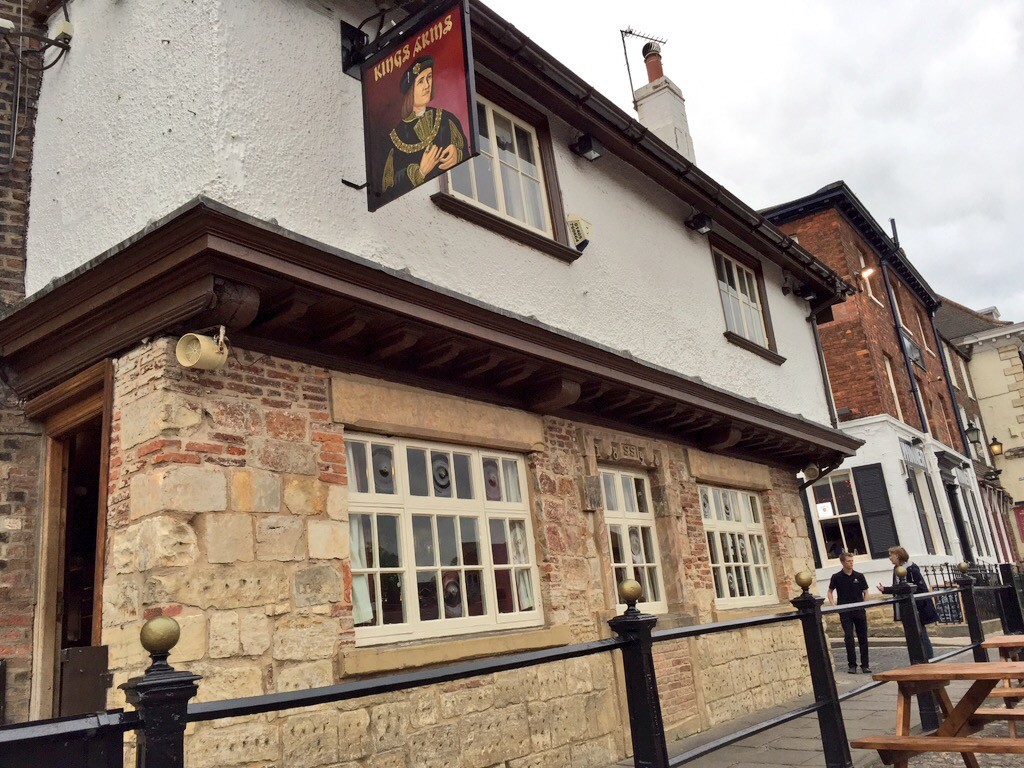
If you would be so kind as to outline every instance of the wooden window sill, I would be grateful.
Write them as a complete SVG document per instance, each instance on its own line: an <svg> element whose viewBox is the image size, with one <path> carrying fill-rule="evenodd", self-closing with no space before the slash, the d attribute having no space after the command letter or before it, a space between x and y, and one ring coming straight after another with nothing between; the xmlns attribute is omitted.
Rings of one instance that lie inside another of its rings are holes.
<svg viewBox="0 0 1024 768"><path fill-rule="evenodd" d="M341 652L339 662L341 677L347 677L396 671L476 658L562 646L570 643L572 636L570 628L565 625L521 631L511 631L445 639L441 641L426 641L390 646L349 647Z"/></svg>
<svg viewBox="0 0 1024 768"><path fill-rule="evenodd" d="M567 263L571 263L580 257L581 253L574 249L547 236L520 226L500 216L491 213L478 206L444 192L438 192L431 196L431 200L444 211L477 224L506 237L543 252Z"/></svg>
<svg viewBox="0 0 1024 768"><path fill-rule="evenodd" d="M761 346L730 331L726 331L723 335L729 342L734 344L762 357L772 363L778 365L782 365L786 360L786 358L771 350Z"/></svg>

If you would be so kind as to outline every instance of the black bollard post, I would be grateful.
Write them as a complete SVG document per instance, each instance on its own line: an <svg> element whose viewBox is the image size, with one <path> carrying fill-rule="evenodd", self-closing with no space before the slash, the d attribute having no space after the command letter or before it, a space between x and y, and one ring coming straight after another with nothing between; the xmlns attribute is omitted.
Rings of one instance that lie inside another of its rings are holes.
<svg viewBox="0 0 1024 768"><path fill-rule="evenodd" d="M974 645L973 654L975 662L989 662L988 651L980 645L985 639L984 629L978 613L976 597L974 590L974 580L967 572L969 567L967 563L961 563L959 567L961 572L961 577L955 580L958 586L963 589L961 596L966 621L968 626L971 643Z"/></svg>
<svg viewBox="0 0 1024 768"><path fill-rule="evenodd" d="M893 595L897 599L896 610L904 630L909 659L912 665L929 663L929 658L923 640L921 623L916 603L913 597L916 587L906 581L906 568L901 566L896 569L898 582L893 588ZM941 721L940 713L933 692L927 691L917 695L918 705L922 727L926 731L937 730Z"/></svg>
<svg viewBox="0 0 1024 768"><path fill-rule="evenodd" d="M796 575L796 582L802 589L802 594L790 602L799 611L814 694L816 703L824 704L817 714L826 768L852 768L853 764L849 744L835 680L834 670L822 619L821 606L825 599L809 594L809 588L813 582L813 574L805 571Z"/></svg>
<svg viewBox="0 0 1024 768"><path fill-rule="evenodd" d="M668 755L653 659L651 632L657 621L656 617L642 613L635 607L642 594L642 586L631 578L619 584L619 597L628 606L623 615L612 618L607 624L620 637L630 642L622 648L625 685L635 768L668 768Z"/></svg>
<svg viewBox="0 0 1024 768"><path fill-rule="evenodd" d="M999 564L1000 580L1003 586L1000 592L1000 602L1001 616L1004 627L1004 631L1008 634L1024 634L1024 614L1014 580L1013 565L1006 563Z"/></svg>
<svg viewBox="0 0 1024 768"><path fill-rule="evenodd" d="M167 662L170 651L181 636L178 623L168 617L158 617L147 622L142 629L140 638L143 646L149 653L153 662L142 676L133 678L120 686L125 691L128 702L136 708L143 724L138 733L136 768L184 768L184 735L188 701L197 693L200 676L182 671L176 671Z"/></svg>

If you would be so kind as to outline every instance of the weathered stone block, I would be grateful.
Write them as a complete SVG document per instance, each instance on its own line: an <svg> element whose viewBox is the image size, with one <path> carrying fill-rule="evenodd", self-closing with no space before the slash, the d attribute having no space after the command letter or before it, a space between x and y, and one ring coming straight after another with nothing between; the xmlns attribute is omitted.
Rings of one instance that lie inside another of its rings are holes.
<svg viewBox="0 0 1024 768"><path fill-rule="evenodd" d="M262 417L260 409L256 406L250 403L238 400L215 400L204 405L218 431L224 431L241 435L247 435L258 434L262 429Z"/></svg>
<svg viewBox="0 0 1024 768"><path fill-rule="evenodd" d="M270 472L248 469L236 469L231 475L231 506L233 510L241 512L278 512L281 508L281 482L280 477Z"/></svg>
<svg viewBox="0 0 1024 768"><path fill-rule="evenodd" d="M300 442L307 439L308 425L308 418L303 413L275 410L267 412L264 419L267 433L272 437L287 441Z"/></svg>
<svg viewBox="0 0 1024 768"><path fill-rule="evenodd" d="M106 578L103 587L102 607L104 624L110 626L120 625L136 621L141 617L142 593L138 578L131 575Z"/></svg>
<svg viewBox="0 0 1024 768"><path fill-rule="evenodd" d="M227 766L280 760L279 736L277 724L271 723L250 722L244 724L214 729L210 727L202 728L186 740L187 764L192 768L220 768Z"/></svg>
<svg viewBox="0 0 1024 768"><path fill-rule="evenodd" d="M333 711L326 711L288 717L281 728L284 765L311 768L336 763L338 759L339 748L338 729L338 713Z"/></svg>
<svg viewBox="0 0 1024 768"><path fill-rule="evenodd" d="M125 536L129 543L134 537L137 556L136 564L139 571L144 571L159 567L181 567L191 565L196 561L198 550L196 534L192 527L184 521L169 516L155 516L143 520L137 525L131 527L136 533Z"/></svg>
<svg viewBox="0 0 1024 768"><path fill-rule="evenodd" d="M380 752L400 746L405 743L410 721L409 713L410 705L406 702L397 702L373 707L370 714L371 727L375 752Z"/></svg>
<svg viewBox="0 0 1024 768"><path fill-rule="evenodd" d="M193 609L187 609L180 614L174 617L180 627L181 632L179 640L171 652L170 659L172 664L197 660L202 658L206 654L207 628L206 616L202 613Z"/></svg>
<svg viewBox="0 0 1024 768"><path fill-rule="evenodd" d="M328 496L327 491L328 484L322 482L315 477L299 476L290 476L284 480L284 504L288 511L295 515L322 515L326 512Z"/></svg>
<svg viewBox="0 0 1024 768"><path fill-rule="evenodd" d="M256 556L258 560L296 561L305 559L305 527L302 520L291 516L274 515L257 518L256 539Z"/></svg>
<svg viewBox="0 0 1024 768"><path fill-rule="evenodd" d="M264 693L262 671L252 661L247 665L232 664L232 665L201 663L190 665L189 671L202 676L196 701L215 701L241 697L256 696Z"/></svg>
<svg viewBox="0 0 1024 768"><path fill-rule="evenodd" d="M239 611L239 637L243 655L261 655L271 646L271 632L270 621L264 609Z"/></svg>
<svg viewBox="0 0 1024 768"><path fill-rule="evenodd" d="M134 475L130 485L130 515L133 520L160 512L176 512L191 513L221 511L227 509L227 496L226 479L222 470L214 468L187 466L169 466L148 473Z"/></svg>
<svg viewBox="0 0 1024 768"><path fill-rule="evenodd" d="M296 607L304 607L341 601L342 592L341 576L333 566L326 565L305 568L296 572L294 579L294 598Z"/></svg>
<svg viewBox="0 0 1024 768"><path fill-rule="evenodd" d="M277 621L273 638L273 658L280 660L291 660L302 661L333 658L339 635L339 628L337 620L331 618L316 616L287 616Z"/></svg>
<svg viewBox="0 0 1024 768"><path fill-rule="evenodd" d="M209 654L211 658L229 658L239 655L241 648L239 633L239 617L237 611L214 611L209 614Z"/></svg>
<svg viewBox="0 0 1024 768"><path fill-rule="evenodd" d="M205 516L203 522L205 529L205 540L208 562L213 563L222 563L246 562L254 560L254 541L252 519L248 514L216 514Z"/></svg>
<svg viewBox="0 0 1024 768"><path fill-rule="evenodd" d="M356 760L366 756L371 752L369 713L364 709L355 709L355 710L339 712L338 727L339 760Z"/></svg>
<svg viewBox="0 0 1024 768"><path fill-rule="evenodd" d="M252 462L259 468L302 475L313 475L317 473L316 458L316 448L313 444L283 441L269 438L262 438L252 440L253 448L251 452Z"/></svg>
<svg viewBox="0 0 1024 768"><path fill-rule="evenodd" d="M147 605L155 604L178 603L205 608L215 607L221 609L274 605L288 599L291 586L285 566L277 563L266 562L262 563L236 563L232 565L217 565L150 575L144 582L143 599Z"/></svg>
<svg viewBox="0 0 1024 768"><path fill-rule="evenodd" d="M440 692L440 709L442 718L448 719L458 718L468 713L484 711L491 708L494 703L494 686L487 684L482 685L470 685L456 690Z"/></svg>
<svg viewBox="0 0 1024 768"><path fill-rule="evenodd" d="M462 767L467 768L485 768L529 753L531 749L530 728L525 705L520 704L502 709L494 709L484 712L472 714L462 719L461 728Z"/></svg>
<svg viewBox="0 0 1024 768"><path fill-rule="evenodd" d="M177 392L160 390L127 403L122 407L121 426L121 444L123 449L131 448L147 440L159 437L167 430L176 433L200 426L202 419L201 407Z"/></svg>
<svg viewBox="0 0 1024 768"><path fill-rule="evenodd" d="M301 690L334 684L334 676L333 665L331 661L325 659L306 663L290 664L279 669L275 675L277 691L284 691Z"/></svg>
<svg viewBox="0 0 1024 768"><path fill-rule="evenodd" d="M327 505L327 513L330 518L344 521L348 521L348 487L344 485L332 484L328 486Z"/></svg>
<svg viewBox="0 0 1024 768"><path fill-rule="evenodd" d="M344 523L331 520L309 520L308 525L308 549L310 559L340 559L349 557L348 526Z"/></svg>
<svg viewBox="0 0 1024 768"><path fill-rule="evenodd" d="M419 730L409 735L407 742L409 754L415 756L415 762L418 768L448 768L454 764L453 748L459 741L459 734L455 725L440 725L435 727Z"/></svg>

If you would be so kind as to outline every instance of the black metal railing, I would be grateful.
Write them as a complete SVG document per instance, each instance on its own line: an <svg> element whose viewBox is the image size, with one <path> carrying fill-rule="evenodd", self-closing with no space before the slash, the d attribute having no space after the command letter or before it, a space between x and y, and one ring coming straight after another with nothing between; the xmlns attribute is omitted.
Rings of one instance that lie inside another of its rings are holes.
<svg viewBox="0 0 1024 768"><path fill-rule="evenodd" d="M624 582L621 594L628 610L608 622L616 637L581 644L441 666L433 669L390 675L307 690L276 693L224 701L188 703L198 690L198 676L173 669L166 661L176 639L153 628L162 621L165 628L178 627L168 618L152 619L143 630L142 642L154 661L144 674L122 685L135 712L116 711L0 728L0 768L58 764L65 768L123 768L123 737L128 730L137 732L137 768L184 768L185 727L188 723L246 716L345 701L604 653L621 653L634 766L648 768L681 766L752 735L811 714L817 714L826 768L853 768L841 703L882 684L873 682L839 695L822 616L882 605L893 605L898 609L911 663L928 663L916 601L954 596L959 599L970 635L970 644L941 658L972 650L976 661L987 661L982 623L978 608L979 598L989 591L995 598L1005 630L1024 633L1019 604L1013 585L976 586L974 578L961 573L950 589L915 595L913 584L899 582L891 599L823 608L823 598L810 594L811 573L797 575L803 592L791 602L795 610L777 614L654 632L657 619L636 609L640 585ZM800 624L814 698L813 702L669 758L653 653L654 644L788 622ZM930 694L918 696L923 727L936 728L940 717Z"/></svg>

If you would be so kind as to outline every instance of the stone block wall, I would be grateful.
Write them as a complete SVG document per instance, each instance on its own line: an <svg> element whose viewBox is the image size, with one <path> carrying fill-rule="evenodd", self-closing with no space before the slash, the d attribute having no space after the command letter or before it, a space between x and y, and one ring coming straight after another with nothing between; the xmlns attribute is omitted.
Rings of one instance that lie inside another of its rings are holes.
<svg viewBox="0 0 1024 768"><path fill-rule="evenodd" d="M37 518L41 505L43 443L39 426L26 421L18 396L0 381L0 658L8 662L7 693L4 705L6 722L20 722L28 717L35 577L34 573ZM0 211L0 312L24 298L25 249L33 139L40 73L23 70L20 84L15 81L15 58L6 47L0 55ZM36 32L46 31L22 13L24 3L13 0L0 0L0 17ZM20 86L22 96L17 125L19 132L12 158L9 140L15 91Z"/></svg>
<svg viewBox="0 0 1024 768"><path fill-rule="evenodd" d="M102 633L118 684L146 667L137 634L143 619L160 614L176 617L183 630L171 662L203 676L198 697L204 701L326 685L357 676L515 649L530 636L537 647L606 638L615 603L602 510L586 509L582 485L602 461L593 443L632 442L642 447L653 494L669 613L659 618L659 627L735 617L736 612L716 609L697 490L694 450L546 416L541 421L543 441L526 455L545 625L537 630L496 633L480 646L471 638L357 649L352 625L344 430L330 408L331 371L235 349L226 369L212 373L182 369L173 359L173 339L161 338L140 346L116 361ZM332 706L190 727L188 743L191 768L277 764L362 768L405 765L527 768L607 765L623 757L629 741L618 665L610 654ZM795 625L698 640L658 644L656 661L666 726L674 733L695 732L759 705L770 706L811 688ZM701 464L738 478L756 475L780 600L792 596L791 576L812 560L795 480L784 471L717 457ZM109 704L122 706L122 694L114 689ZM773 607L740 611L753 616Z"/></svg>

